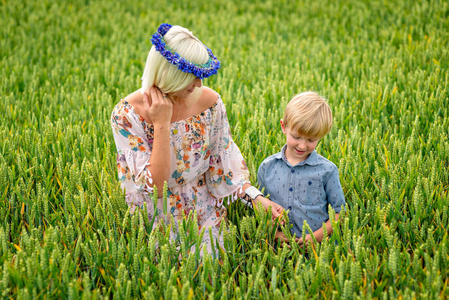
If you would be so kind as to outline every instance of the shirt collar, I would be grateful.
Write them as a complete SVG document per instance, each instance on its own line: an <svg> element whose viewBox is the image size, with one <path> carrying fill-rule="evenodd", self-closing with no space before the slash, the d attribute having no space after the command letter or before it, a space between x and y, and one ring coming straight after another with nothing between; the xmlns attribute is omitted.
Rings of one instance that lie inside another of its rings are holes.
<svg viewBox="0 0 449 300"><path fill-rule="evenodd" d="M297 164L297 166L306 165L311 165L311 166L319 164L318 163L318 155L315 149L305 160ZM282 159L287 165L291 166L291 165L288 161L285 155L285 151L287 147L286 143L282 148L281 152L277 153L275 156L276 159Z"/></svg>

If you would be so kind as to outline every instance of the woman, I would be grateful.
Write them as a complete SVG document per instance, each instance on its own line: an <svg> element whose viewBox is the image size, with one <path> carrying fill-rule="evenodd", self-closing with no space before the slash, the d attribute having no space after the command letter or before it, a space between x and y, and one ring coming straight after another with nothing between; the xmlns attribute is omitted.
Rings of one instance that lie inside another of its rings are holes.
<svg viewBox="0 0 449 300"><path fill-rule="evenodd" d="M219 95L209 88L202 86L202 79L217 73L220 63L210 50L188 30L182 27L162 24L152 38L153 45L148 56L142 80L142 88L127 96L116 105L112 113L111 121L118 154L117 158L118 176L122 186L126 191L126 201L132 212L147 201L148 217L157 221L161 218L170 220L164 216L162 198L158 200L155 213L152 197L154 186L162 194L164 182L168 183L168 211L177 221L194 209L197 214L199 228L206 227L203 242L210 253L211 248L208 229L212 230L212 235L223 244L218 232L221 222L227 215L226 209L222 204L223 198L231 195L232 199L245 197L261 203L265 208L272 206L273 217L278 217L282 212L282 207L261 196L262 194L250 184L248 170L241 154L231 137L225 107Z"/></svg>

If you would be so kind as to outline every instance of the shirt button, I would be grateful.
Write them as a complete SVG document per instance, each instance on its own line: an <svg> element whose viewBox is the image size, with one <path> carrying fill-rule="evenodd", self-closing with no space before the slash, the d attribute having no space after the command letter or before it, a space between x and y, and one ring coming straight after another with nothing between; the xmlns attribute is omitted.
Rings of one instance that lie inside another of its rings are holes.
<svg viewBox="0 0 449 300"><path fill-rule="evenodd" d="M293 169L292 168L291 173L295 173L295 170Z"/></svg>
<svg viewBox="0 0 449 300"><path fill-rule="evenodd" d="M292 186L291 188L290 186L289 191L292 192L293 190Z"/></svg>
<svg viewBox="0 0 449 300"><path fill-rule="evenodd" d="M288 210L291 210L292 208L292 206L290 206L289 205Z"/></svg>

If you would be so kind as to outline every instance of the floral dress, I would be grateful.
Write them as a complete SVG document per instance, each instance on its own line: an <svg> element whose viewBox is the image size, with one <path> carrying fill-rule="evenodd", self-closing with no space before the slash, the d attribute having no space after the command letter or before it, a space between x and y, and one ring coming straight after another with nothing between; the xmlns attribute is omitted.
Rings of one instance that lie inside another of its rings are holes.
<svg viewBox="0 0 449 300"><path fill-rule="evenodd" d="M204 111L189 118L171 123L170 152L171 163L167 197L167 212L173 216L175 221L182 219L184 211L187 216L191 210L196 210L199 229L205 228L205 233L203 237L203 243L211 253L209 228L222 246L222 238L219 234L219 228L221 223L227 216L226 208L222 205L223 198L237 193L242 186L249 181L249 174L248 169L239 149L232 140L224 104L217 93L217 101L210 107ZM151 174L148 168L153 145L154 132L153 125L146 123L144 119L136 113L133 107L125 100L121 100L114 108L111 118L112 128L117 150L117 158L118 178L126 192L126 201L132 214L137 206L143 207L143 203L147 202L148 219L155 219L154 225L162 218L170 220L163 213L163 200L159 198L155 214L152 195L153 189L148 183L152 183Z"/></svg>

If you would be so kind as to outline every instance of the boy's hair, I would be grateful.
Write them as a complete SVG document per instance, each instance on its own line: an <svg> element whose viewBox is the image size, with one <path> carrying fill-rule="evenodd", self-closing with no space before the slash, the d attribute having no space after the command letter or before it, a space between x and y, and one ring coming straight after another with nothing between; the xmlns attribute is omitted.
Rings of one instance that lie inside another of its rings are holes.
<svg viewBox="0 0 449 300"><path fill-rule="evenodd" d="M313 137L321 138L330 132L332 125L332 112L326 100L318 94L314 92L308 91L299 94L293 97L293 99L288 103L284 114L283 123L285 128L289 127L291 131Z"/></svg>
<svg viewBox="0 0 449 300"><path fill-rule="evenodd" d="M185 88L196 78L193 74L184 72L180 70L174 65L169 62L157 51L153 45L148 55L142 79L142 92L153 86L158 87L163 93L172 94L177 92ZM170 28L168 32L164 35L164 39L167 45L181 56L192 63L203 64L209 60L209 55L206 48L200 40L192 34L192 32L183 27L175 25ZM202 89L194 89L198 92Z"/></svg>

